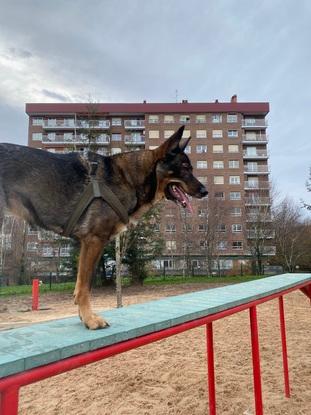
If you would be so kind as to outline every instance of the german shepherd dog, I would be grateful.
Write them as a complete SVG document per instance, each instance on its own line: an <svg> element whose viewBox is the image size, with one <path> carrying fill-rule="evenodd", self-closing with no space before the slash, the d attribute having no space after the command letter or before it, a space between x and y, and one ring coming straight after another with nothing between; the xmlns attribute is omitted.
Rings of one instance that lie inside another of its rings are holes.
<svg viewBox="0 0 311 415"><path fill-rule="evenodd" d="M77 153L58 154L13 144L0 144L0 230L2 224L5 208L12 213L35 225L62 235L66 226L86 187L91 179L92 163L97 163L96 179L105 183L117 197L128 213L130 225L134 223L156 203L165 198L181 205L186 208L190 208L189 195L200 199L207 195L207 190L193 175L191 163L184 151L190 139L182 138L184 127L182 127L167 140L154 150L144 150L118 154L106 157L90 152L86 158ZM94 269L106 244L126 227L114 209L101 198L95 198L77 221L69 236L79 240L81 244L77 279L74 294L75 302L78 306L80 319L88 329L104 328L109 325L104 319L93 313L90 301L90 280Z"/></svg>

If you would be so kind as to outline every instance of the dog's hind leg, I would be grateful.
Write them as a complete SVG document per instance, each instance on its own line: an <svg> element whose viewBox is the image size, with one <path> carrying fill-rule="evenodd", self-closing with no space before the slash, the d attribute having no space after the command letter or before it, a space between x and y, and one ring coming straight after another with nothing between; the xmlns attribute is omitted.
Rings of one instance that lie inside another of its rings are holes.
<svg viewBox="0 0 311 415"><path fill-rule="evenodd" d="M79 315L84 324L90 329L95 329L107 327L108 323L102 318L92 312L90 300L90 283L93 271L102 252L104 244L98 237L89 237L81 241L81 248L80 253L78 273L76 285L74 293L75 301L79 308Z"/></svg>

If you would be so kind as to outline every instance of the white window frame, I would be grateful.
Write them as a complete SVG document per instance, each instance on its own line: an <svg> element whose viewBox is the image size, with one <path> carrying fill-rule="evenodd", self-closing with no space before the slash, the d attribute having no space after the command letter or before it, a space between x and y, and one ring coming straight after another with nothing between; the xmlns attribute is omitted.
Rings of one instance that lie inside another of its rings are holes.
<svg viewBox="0 0 311 415"><path fill-rule="evenodd" d="M198 169L206 169L208 168L208 164L206 160L198 160L196 163L197 170Z"/></svg>

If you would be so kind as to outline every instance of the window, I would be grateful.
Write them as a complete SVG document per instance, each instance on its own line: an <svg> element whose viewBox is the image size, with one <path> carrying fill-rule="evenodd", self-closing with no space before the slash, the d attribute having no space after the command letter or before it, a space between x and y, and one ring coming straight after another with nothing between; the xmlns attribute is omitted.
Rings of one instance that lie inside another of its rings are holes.
<svg viewBox="0 0 311 415"><path fill-rule="evenodd" d="M164 130L164 138L166 139L170 137L174 134L175 131L173 130Z"/></svg>
<svg viewBox="0 0 311 415"><path fill-rule="evenodd" d="M230 123L236 123L238 120L237 114L227 114L227 122Z"/></svg>
<svg viewBox="0 0 311 415"><path fill-rule="evenodd" d="M233 241L232 244L232 249L235 250L241 250L243 249L243 245L242 241Z"/></svg>
<svg viewBox="0 0 311 415"><path fill-rule="evenodd" d="M198 216L201 217L205 217L206 215L206 209L200 209L199 207L198 212Z"/></svg>
<svg viewBox="0 0 311 415"><path fill-rule="evenodd" d="M37 243L35 242L28 242L27 245L27 251L32 252L37 251Z"/></svg>
<svg viewBox="0 0 311 415"><path fill-rule="evenodd" d="M150 130L149 133L149 138L152 139L159 139L159 130Z"/></svg>
<svg viewBox="0 0 311 415"><path fill-rule="evenodd" d="M65 142L69 142L73 140L73 133L64 133L63 137Z"/></svg>
<svg viewBox="0 0 311 415"><path fill-rule="evenodd" d="M198 226L198 230L199 232L203 232L207 230L207 224L199 224Z"/></svg>
<svg viewBox="0 0 311 415"><path fill-rule="evenodd" d="M191 154L191 146L186 146L185 150L183 151L187 154Z"/></svg>
<svg viewBox="0 0 311 415"><path fill-rule="evenodd" d="M202 184L206 184L207 182L207 177L205 176L198 176L197 178Z"/></svg>
<svg viewBox="0 0 311 415"><path fill-rule="evenodd" d="M180 123L184 123L185 124L190 123L190 116L188 115L181 115L180 118Z"/></svg>
<svg viewBox="0 0 311 415"><path fill-rule="evenodd" d="M54 117L53 119L49 118L47 123L49 127L52 127L56 126L56 120Z"/></svg>
<svg viewBox="0 0 311 415"><path fill-rule="evenodd" d="M212 137L215 138L222 138L223 136L223 131L221 130L213 130L212 133Z"/></svg>
<svg viewBox="0 0 311 415"><path fill-rule="evenodd" d="M218 169L223 169L224 167L224 162L222 161L213 161L213 168Z"/></svg>
<svg viewBox="0 0 311 415"><path fill-rule="evenodd" d="M239 151L239 146L237 145L228 145L228 149L229 153L238 153Z"/></svg>
<svg viewBox="0 0 311 415"><path fill-rule="evenodd" d="M238 131L236 130L228 130L228 137L231 138L237 138L238 136Z"/></svg>
<svg viewBox="0 0 311 415"><path fill-rule="evenodd" d="M191 133L190 130L184 130L182 137L185 138L189 138Z"/></svg>
<svg viewBox="0 0 311 415"><path fill-rule="evenodd" d="M56 133L52 132L53 133L48 133L47 136L47 141L51 142L56 141Z"/></svg>
<svg viewBox="0 0 311 415"><path fill-rule="evenodd" d="M122 139L122 134L112 134L111 136L111 140L114 141L121 141Z"/></svg>
<svg viewBox="0 0 311 415"><path fill-rule="evenodd" d="M196 148L196 153L200 154L203 153L207 153L207 145L197 145Z"/></svg>
<svg viewBox="0 0 311 415"><path fill-rule="evenodd" d="M159 123L159 116L157 115L149 115L149 123Z"/></svg>
<svg viewBox="0 0 311 415"><path fill-rule="evenodd" d="M153 226L153 230L156 232L160 232L160 224L159 223L155 223Z"/></svg>
<svg viewBox="0 0 311 415"><path fill-rule="evenodd" d="M221 250L226 250L227 246L227 241L220 241L217 246L218 249Z"/></svg>
<svg viewBox="0 0 311 415"><path fill-rule="evenodd" d="M35 118L32 118L32 125L35 126L42 126L43 124L43 118L41 117L42 118L37 117L33 117Z"/></svg>
<svg viewBox="0 0 311 415"><path fill-rule="evenodd" d="M230 192L229 195L230 200L241 200L241 193L239 192Z"/></svg>
<svg viewBox="0 0 311 415"><path fill-rule="evenodd" d="M240 176L229 176L229 184L240 184Z"/></svg>
<svg viewBox="0 0 311 415"><path fill-rule="evenodd" d="M112 126L122 126L122 119L120 118L112 118Z"/></svg>
<svg viewBox="0 0 311 415"><path fill-rule="evenodd" d="M232 208L231 208L230 212L231 216L241 216L241 208L239 207L234 207Z"/></svg>
<svg viewBox="0 0 311 415"><path fill-rule="evenodd" d="M224 184L224 176L214 176L214 184Z"/></svg>
<svg viewBox="0 0 311 415"><path fill-rule="evenodd" d="M224 224L218 224L216 227L216 231L219 232L223 233L226 232L226 225Z"/></svg>
<svg viewBox="0 0 311 415"><path fill-rule="evenodd" d="M196 123L206 123L206 115L197 115L196 118Z"/></svg>
<svg viewBox="0 0 311 415"><path fill-rule="evenodd" d="M207 138L207 131L205 130L197 130L196 133L196 138Z"/></svg>
<svg viewBox="0 0 311 415"><path fill-rule="evenodd" d="M176 226L177 225L168 223L167 225L166 223L166 227L165 231L168 232L176 232Z"/></svg>
<svg viewBox="0 0 311 415"><path fill-rule="evenodd" d="M251 117L247 118L244 118L244 123L245 125L249 125L251 126L256 124L256 119Z"/></svg>
<svg viewBox="0 0 311 415"><path fill-rule="evenodd" d="M233 233L237 233L242 232L242 225L240 224L232 224L232 231Z"/></svg>
<svg viewBox="0 0 311 415"><path fill-rule="evenodd" d="M222 115L220 114L213 114L212 117L212 123L221 123L222 121Z"/></svg>
<svg viewBox="0 0 311 415"><path fill-rule="evenodd" d="M206 169L208 167L207 162L208 161L197 161L197 168L200 169Z"/></svg>
<svg viewBox="0 0 311 415"><path fill-rule="evenodd" d="M239 168L239 160L229 160L229 164L228 162L229 168Z"/></svg>
<svg viewBox="0 0 311 415"><path fill-rule="evenodd" d="M176 246L176 241L174 240L167 240L166 243L166 249L172 251L176 251L177 245Z"/></svg>
<svg viewBox="0 0 311 415"><path fill-rule="evenodd" d="M112 147L111 152L112 155L116 154L121 153L121 148L113 148Z"/></svg>
<svg viewBox="0 0 311 415"><path fill-rule="evenodd" d="M159 147L157 146L149 146L150 151L151 150L153 150Z"/></svg>
<svg viewBox="0 0 311 415"><path fill-rule="evenodd" d="M174 123L174 116L172 115L165 115L164 118L164 123Z"/></svg>
<svg viewBox="0 0 311 415"><path fill-rule="evenodd" d="M224 200L225 198L225 193L223 192L216 192L215 191L214 196L216 199L220 199Z"/></svg>
<svg viewBox="0 0 311 415"><path fill-rule="evenodd" d="M223 145L213 145L213 153L223 153Z"/></svg>
<svg viewBox="0 0 311 415"><path fill-rule="evenodd" d="M192 225L187 223L188 224L183 224L183 231L187 232L191 232L192 230Z"/></svg>
<svg viewBox="0 0 311 415"><path fill-rule="evenodd" d="M42 141L42 133L33 133L32 136L32 140L37 141Z"/></svg>

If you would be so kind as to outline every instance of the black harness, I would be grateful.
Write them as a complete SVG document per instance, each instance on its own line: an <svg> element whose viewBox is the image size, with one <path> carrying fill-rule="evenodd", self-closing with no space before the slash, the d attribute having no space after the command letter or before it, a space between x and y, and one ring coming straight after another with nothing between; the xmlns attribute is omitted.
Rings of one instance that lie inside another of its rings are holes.
<svg viewBox="0 0 311 415"><path fill-rule="evenodd" d="M99 164L91 162L91 166L90 183L86 187L69 220L65 226L63 234L65 236L70 236L75 226L85 211L94 199L100 198L104 200L118 215L123 223L126 224L129 222L129 217L127 211L113 191L102 181L104 180L98 180L96 177L96 171Z"/></svg>

